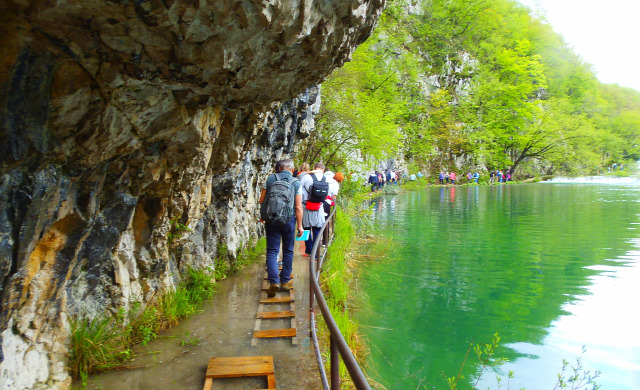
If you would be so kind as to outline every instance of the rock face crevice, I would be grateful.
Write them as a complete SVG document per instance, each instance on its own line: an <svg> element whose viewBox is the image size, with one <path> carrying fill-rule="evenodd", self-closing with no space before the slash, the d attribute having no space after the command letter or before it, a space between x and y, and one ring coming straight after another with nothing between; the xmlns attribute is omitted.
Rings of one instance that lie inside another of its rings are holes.
<svg viewBox="0 0 640 390"><path fill-rule="evenodd" d="M384 1L344 0L275 1L81 0L51 1L0 0L0 155L0 328L1 340L0 388L67 388L70 382L66 366L70 317L90 317L151 299L156 291L175 287L186 267L214 267L219 247L226 246L231 262L239 250L261 234L256 205L261 186L277 159L295 153L296 141L309 135L320 103L318 83L336 67L347 61L355 46L370 34ZM175 222L189 227L190 231L180 235L171 234Z"/></svg>

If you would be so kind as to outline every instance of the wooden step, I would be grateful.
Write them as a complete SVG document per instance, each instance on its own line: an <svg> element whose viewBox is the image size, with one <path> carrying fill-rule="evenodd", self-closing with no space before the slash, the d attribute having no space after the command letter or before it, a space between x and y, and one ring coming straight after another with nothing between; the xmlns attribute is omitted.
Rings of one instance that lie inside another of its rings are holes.
<svg viewBox="0 0 640 390"><path fill-rule="evenodd" d="M253 336L251 342L251 346L257 346L259 339L285 337L290 337L292 345L298 345L297 332L297 320L295 314L295 291L291 289L283 292L280 296L269 298L263 292L259 302L259 306L255 322ZM289 319L291 328L287 329L267 330L260 330L262 320L279 319ZM282 311L265 311L266 304L289 304L288 310ZM263 285L263 291L270 284L266 281Z"/></svg>
<svg viewBox="0 0 640 390"><path fill-rule="evenodd" d="M252 357L222 357L210 358L206 373L206 378L204 390L210 390L212 387L212 381L216 378L233 378L238 377L267 376L268 389L276 389L275 380L275 376L273 360L273 356L254 356Z"/></svg>
<svg viewBox="0 0 640 390"><path fill-rule="evenodd" d="M294 302L294 298L290 296L286 296L282 297L264 298L260 299L259 303L287 303Z"/></svg>
<svg viewBox="0 0 640 390"><path fill-rule="evenodd" d="M253 337L256 338L266 338L289 337L297 337L297 328L287 328L289 329L284 329L262 330L254 330Z"/></svg>
<svg viewBox="0 0 640 390"><path fill-rule="evenodd" d="M268 319L281 318L295 317L295 312L293 311L271 311L269 312L260 312L258 313L256 318Z"/></svg>
<svg viewBox="0 0 640 390"><path fill-rule="evenodd" d="M252 356L250 357L218 357L210 359L207 369L206 377L217 378L245 377L246 376L262 376L269 375L274 373L273 360L273 356Z"/></svg>

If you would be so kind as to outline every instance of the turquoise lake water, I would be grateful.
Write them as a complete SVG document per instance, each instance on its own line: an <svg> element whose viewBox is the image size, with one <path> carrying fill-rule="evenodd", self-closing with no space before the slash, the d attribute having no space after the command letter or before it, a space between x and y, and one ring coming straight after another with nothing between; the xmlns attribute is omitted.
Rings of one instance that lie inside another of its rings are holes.
<svg viewBox="0 0 640 390"><path fill-rule="evenodd" d="M472 351L464 367L458 389L470 389L475 382L480 389L498 389L497 376L501 378L500 389L553 389L564 359L575 365L583 346L587 349L581 359L585 370L599 370L603 373L596 381L604 389L627 390L640 388L640 183L632 179L576 183L547 183L469 187L437 187L395 196L384 196L372 204L374 225L391 241L387 256L363 265L358 282L366 297L364 307L357 315L371 350L368 373L389 389L448 389L443 374L457 376L470 342L486 343L497 331L501 338L497 356L508 358L509 362L495 369L486 369L478 380L480 367ZM514 371L514 379L506 378L509 371Z"/></svg>

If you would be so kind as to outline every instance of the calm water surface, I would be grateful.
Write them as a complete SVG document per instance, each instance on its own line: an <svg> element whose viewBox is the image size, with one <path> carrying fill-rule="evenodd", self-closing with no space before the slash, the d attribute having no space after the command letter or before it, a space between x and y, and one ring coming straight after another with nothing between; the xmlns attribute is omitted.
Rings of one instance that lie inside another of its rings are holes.
<svg viewBox="0 0 640 390"><path fill-rule="evenodd" d="M640 184L633 181L627 184L532 184L473 187L441 187L381 199L373 204L375 224L393 241L387 257L365 265L360 278L368 303L358 316L371 347L369 374L391 389L447 389L442 372L450 377L457 375L470 342L489 342L496 331L501 337L499 356L509 358L508 364L484 372L478 384L481 389L498 388L496 376L502 376L501 389L553 389L564 359L574 363L585 345L582 363L586 369L603 371L598 381L604 389L627 390L640 388ZM459 388L469 389L479 368L476 358L469 356ZM516 374L507 387L506 373L511 370Z"/></svg>

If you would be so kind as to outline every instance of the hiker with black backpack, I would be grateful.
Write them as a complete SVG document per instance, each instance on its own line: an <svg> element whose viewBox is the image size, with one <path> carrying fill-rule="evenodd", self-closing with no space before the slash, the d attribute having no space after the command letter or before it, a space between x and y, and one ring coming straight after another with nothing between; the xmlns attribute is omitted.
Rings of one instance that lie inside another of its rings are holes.
<svg viewBox="0 0 640 390"><path fill-rule="evenodd" d="M302 178L300 190L301 192L303 206L303 225L307 230L311 229L311 238L305 242L305 256L310 255L314 244L318 236L319 231L324 223L325 219L324 211L322 205L329 193L329 184L324 175L325 166L321 163L316 163L313 170Z"/></svg>
<svg viewBox="0 0 640 390"><path fill-rule="evenodd" d="M281 162L281 172L269 175L260 195L261 217L265 224L267 246L266 253L266 261L268 277L270 286L267 292L268 297L274 297L277 290L289 290L293 288L293 282L291 278L294 251L295 237L303 235L302 221L303 217L302 198L300 192L301 182L292 176L294 165L292 159L286 159ZM278 256L281 243L283 255L282 260L282 269L278 273Z"/></svg>

